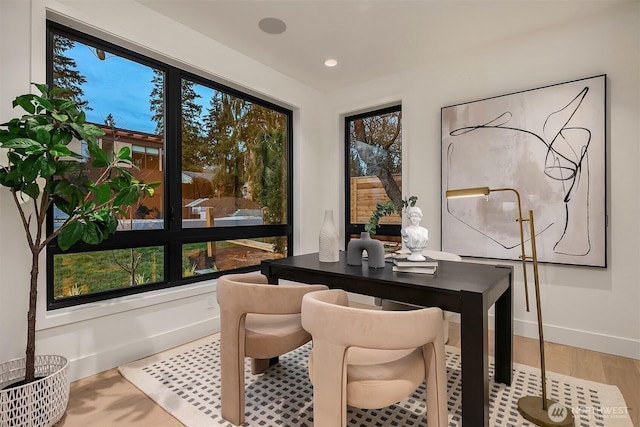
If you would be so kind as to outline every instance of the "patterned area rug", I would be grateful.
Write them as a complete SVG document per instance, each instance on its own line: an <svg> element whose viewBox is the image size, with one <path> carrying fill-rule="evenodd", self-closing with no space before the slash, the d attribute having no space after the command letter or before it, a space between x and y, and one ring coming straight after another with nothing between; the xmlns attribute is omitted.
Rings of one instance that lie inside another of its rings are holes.
<svg viewBox="0 0 640 427"><path fill-rule="evenodd" d="M188 427L213 426L234 426L220 416L220 396L219 335L216 334L150 357L132 363L118 368L121 374L171 414ZM271 367L264 374L255 376L249 372L249 362L245 363L246 401L246 426L313 426L312 388L307 373L307 359L310 343L282 357L279 364ZM577 427L599 427L604 426L633 427L623 398L617 387L583 380L547 371L547 396L560 402L574 412ZM515 363L512 386L490 383L490 426L533 426L518 413L517 400L524 395L539 395L540 380L539 370ZM364 410L348 407L348 426L425 426L424 384L411 396L395 405L379 410ZM461 378L459 349L447 345L448 405L450 427L461 426ZM489 374L493 376L493 363Z"/></svg>

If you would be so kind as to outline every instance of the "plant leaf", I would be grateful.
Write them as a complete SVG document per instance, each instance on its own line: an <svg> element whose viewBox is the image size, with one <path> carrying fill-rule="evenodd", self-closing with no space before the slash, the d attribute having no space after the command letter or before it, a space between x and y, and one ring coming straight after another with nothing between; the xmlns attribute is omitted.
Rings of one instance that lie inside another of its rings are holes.
<svg viewBox="0 0 640 427"><path fill-rule="evenodd" d="M69 116L65 114L59 114L54 112L53 114L52 112L52 117L61 122L66 122L69 120Z"/></svg>
<svg viewBox="0 0 640 427"><path fill-rule="evenodd" d="M116 156L119 160L131 162L132 161L131 154L131 149L127 146L125 146L120 148Z"/></svg>
<svg viewBox="0 0 640 427"><path fill-rule="evenodd" d="M27 185L27 186L22 189L22 192L26 194L30 197L34 199L37 199L40 194L40 188L37 183L34 182Z"/></svg>
<svg viewBox="0 0 640 427"><path fill-rule="evenodd" d="M9 149L22 149L34 146L40 146L40 143L30 138L22 137L17 137L1 143L0 146L1 147Z"/></svg>
<svg viewBox="0 0 640 427"><path fill-rule="evenodd" d="M31 83L42 93L40 94L44 94L48 92L48 85L44 84L36 83Z"/></svg>
<svg viewBox="0 0 640 427"><path fill-rule="evenodd" d="M67 110L75 107L76 105L76 103L74 101L70 100L65 100L57 107L61 110Z"/></svg>
<svg viewBox="0 0 640 427"><path fill-rule="evenodd" d="M113 202L114 206L132 205L139 199L139 195L136 188L125 188L121 190L116 196Z"/></svg>
<svg viewBox="0 0 640 427"><path fill-rule="evenodd" d="M89 244L96 244L100 243L101 239L99 238L99 234L95 222L87 222L84 228L84 232L82 237L82 241Z"/></svg>
<svg viewBox="0 0 640 427"><path fill-rule="evenodd" d="M70 156L72 153L70 149L67 146L59 144L55 144L50 150L50 153L54 156L59 157Z"/></svg>
<svg viewBox="0 0 640 427"><path fill-rule="evenodd" d="M111 190L109 185L105 183L101 185L97 188L95 192L96 198L96 202L100 205L107 203L111 196Z"/></svg>
<svg viewBox="0 0 640 427"><path fill-rule="evenodd" d="M101 159L94 159L91 165L94 168L104 168L109 166L109 165L108 161L105 161Z"/></svg>
<svg viewBox="0 0 640 427"><path fill-rule="evenodd" d="M94 160L94 167L104 167L108 166L109 162L108 156L105 151L100 148L97 143L91 142L88 145L88 150L90 154ZM100 166L95 165L96 161Z"/></svg>
<svg viewBox="0 0 640 427"><path fill-rule="evenodd" d="M12 104L14 108L17 106L19 106L27 112L31 114L35 114L35 107L32 102L32 101L36 96L32 94L27 94L16 97Z"/></svg>
<svg viewBox="0 0 640 427"><path fill-rule="evenodd" d="M74 220L66 225L60 232L57 239L58 245L61 250L65 251L81 239L84 233L84 224L77 220Z"/></svg>
<svg viewBox="0 0 640 427"><path fill-rule="evenodd" d="M38 162L38 166L40 173L44 178L48 178L54 175L56 171L56 164L55 159L42 157Z"/></svg>

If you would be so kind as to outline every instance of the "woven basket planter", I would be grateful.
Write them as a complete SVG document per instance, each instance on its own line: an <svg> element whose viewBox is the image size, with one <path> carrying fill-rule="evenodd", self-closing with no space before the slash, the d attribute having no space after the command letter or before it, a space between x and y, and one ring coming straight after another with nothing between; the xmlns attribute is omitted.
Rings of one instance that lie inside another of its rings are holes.
<svg viewBox="0 0 640 427"><path fill-rule="evenodd" d="M6 386L23 380L25 375L25 358L17 359L0 364L0 427L50 427L60 420L65 413L69 398L68 360L62 356L48 355L43 355L35 357L35 371L36 381L15 387L4 389Z"/></svg>

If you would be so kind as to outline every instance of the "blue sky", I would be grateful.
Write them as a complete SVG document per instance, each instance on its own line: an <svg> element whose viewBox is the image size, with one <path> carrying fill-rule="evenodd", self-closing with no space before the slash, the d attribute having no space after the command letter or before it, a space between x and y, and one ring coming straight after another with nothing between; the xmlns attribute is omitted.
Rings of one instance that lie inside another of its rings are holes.
<svg viewBox="0 0 640 427"><path fill-rule="evenodd" d="M74 48L67 51L66 55L74 59L78 70L88 81L81 87L84 91L84 99L89 100L89 107L93 110L85 110L88 121L102 124L109 114L113 115L117 127L151 133L155 133L155 123L151 119L152 114L149 108L150 93L153 87L152 83L153 73L151 68L108 53L105 60L100 60L95 54L94 50L83 44L76 42Z"/></svg>
<svg viewBox="0 0 640 427"><path fill-rule="evenodd" d="M153 88L152 80L153 76L152 68L106 52L106 59L102 60L96 56L95 49L76 41L74 48L67 51L65 55L74 59L77 65L76 69L88 80L82 87L84 91L84 99L88 100L91 110L85 110L89 122L103 124L109 114L113 115L117 127L149 133L155 133L156 124L151 120L152 114L150 110L150 95ZM214 93L213 89L199 85L195 85L194 89L201 97L195 101L203 107L202 112L206 113L210 100Z"/></svg>

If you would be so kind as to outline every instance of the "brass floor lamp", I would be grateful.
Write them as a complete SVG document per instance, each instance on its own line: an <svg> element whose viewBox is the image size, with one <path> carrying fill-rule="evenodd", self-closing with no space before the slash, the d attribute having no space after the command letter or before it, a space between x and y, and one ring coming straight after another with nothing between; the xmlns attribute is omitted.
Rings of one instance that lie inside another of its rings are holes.
<svg viewBox="0 0 640 427"><path fill-rule="evenodd" d="M542 396L526 396L518 399L518 409L524 418L540 426L574 426L574 417L570 410L557 402L547 398L546 387L546 376L543 328L540 293L533 210L529 210L527 219L523 217L520 196L516 189L508 188L491 189L487 187L476 187L446 191L446 198L454 198L484 196L488 198L491 192L511 191L516 194L518 209L518 217L516 221L519 223L521 254L522 266L524 277L526 308L529 312L528 286L526 260L532 260L537 313L541 374L541 384ZM529 227L531 247L531 255L525 255L524 222L529 222Z"/></svg>

